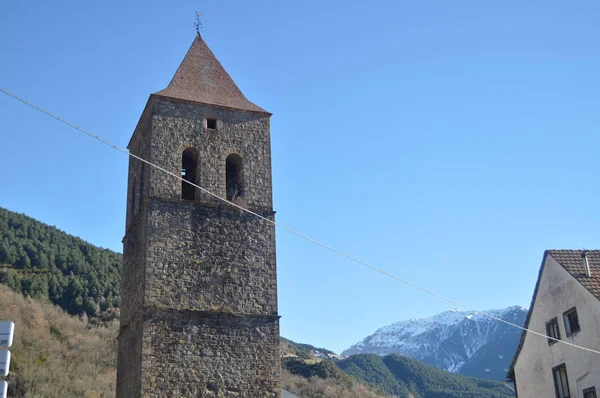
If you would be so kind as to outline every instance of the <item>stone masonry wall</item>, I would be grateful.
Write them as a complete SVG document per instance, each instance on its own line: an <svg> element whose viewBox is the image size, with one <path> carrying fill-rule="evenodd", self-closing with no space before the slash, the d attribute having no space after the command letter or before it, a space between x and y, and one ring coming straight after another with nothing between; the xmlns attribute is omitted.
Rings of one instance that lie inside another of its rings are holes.
<svg viewBox="0 0 600 398"><path fill-rule="evenodd" d="M127 199L126 234L137 215L144 213L145 200L148 194L148 188L150 180L150 172L151 167L143 162L132 157L129 158L128 176ZM151 157L149 136L150 132L150 123L146 122L143 126L138 126L129 146L130 151L132 154L147 160Z"/></svg>
<svg viewBox="0 0 600 398"><path fill-rule="evenodd" d="M146 225L147 221L146 204L146 188L148 184L148 174L140 161L130 158L129 164L127 205L126 234L124 238L121 319L118 341L117 388L117 397L139 397L141 389L142 335L143 327L143 306L146 264ZM149 157L148 145L145 144L144 135L145 130L132 139L130 147L131 152L143 158Z"/></svg>
<svg viewBox="0 0 600 398"><path fill-rule="evenodd" d="M137 398L141 397L142 381L142 340L144 327L143 322L143 311L138 311L134 317L129 320L125 328L120 331L118 342L117 384L117 397Z"/></svg>
<svg viewBox="0 0 600 398"><path fill-rule="evenodd" d="M130 225L124 240L124 256L121 321L118 342L117 387L117 397L139 397L141 386L142 334L143 306L144 291L146 246L145 241L145 226L146 214L138 213Z"/></svg>
<svg viewBox="0 0 600 398"><path fill-rule="evenodd" d="M228 155L237 154L243 158L243 176L244 194L235 202L251 209L272 209L272 197L270 133L269 115L264 114L227 109L203 105L180 103L161 99L154 102L152 122L152 161L172 172L179 175L181 170L182 152L188 148L195 148L199 153L199 185L223 198L226 198L226 187L225 160ZM157 170L152 170L150 196L178 200L181 194L181 182L171 176ZM207 116L219 119L219 128L215 130L204 128L204 121ZM200 202L217 204L219 200L200 192L197 196Z"/></svg>
<svg viewBox="0 0 600 398"><path fill-rule="evenodd" d="M144 349L144 360L143 397L210 397L279 398L281 393L280 378L278 317L269 316L245 317L238 317L226 314L208 313L193 311L165 311L149 309L145 320Z"/></svg>
<svg viewBox="0 0 600 398"><path fill-rule="evenodd" d="M252 215L224 207L203 205L191 202L151 200L149 210L149 222L146 284L145 293L147 304L178 309L191 309L201 311L216 310L242 314L277 314L275 239L274 226Z"/></svg>
<svg viewBox="0 0 600 398"><path fill-rule="evenodd" d="M124 246L123 257L123 279L121 324L126 325L128 321L143 304L146 265L147 235L146 229L148 220L147 213L147 194L149 183L149 166L132 157L129 158L126 232L123 241ZM131 153L144 159L150 158L150 150L148 135L148 128L137 132L130 145Z"/></svg>
<svg viewBox="0 0 600 398"><path fill-rule="evenodd" d="M128 211L124 251L123 300L119 341L117 396L122 398L155 397L198 397L275 398L281 395L275 245L275 230L272 224L234 208L208 195L197 191L195 201L181 200L181 181L133 159L129 167ZM199 154L197 175L199 185L226 198L226 156L238 154L243 160L243 195L235 202L273 220L270 151L269 115L189 103L152 96L129 146L131 151L177 175L181 173L182 152L193 147ZM218 129L206 129L206 117L218 119Z"/></svg>

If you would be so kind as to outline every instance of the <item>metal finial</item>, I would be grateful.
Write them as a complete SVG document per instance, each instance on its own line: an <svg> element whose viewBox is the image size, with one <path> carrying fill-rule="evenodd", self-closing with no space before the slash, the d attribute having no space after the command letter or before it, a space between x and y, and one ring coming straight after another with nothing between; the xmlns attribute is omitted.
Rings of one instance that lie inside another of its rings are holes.
<svg viewBox="0 0 600 398"><path fill-rule="evenodd" d="M194 24L196 31L198 34L199 36L201 28L203 27L202 25L201 16L203 15L196 11L195 13L196 17L195 23Z"/></svg>

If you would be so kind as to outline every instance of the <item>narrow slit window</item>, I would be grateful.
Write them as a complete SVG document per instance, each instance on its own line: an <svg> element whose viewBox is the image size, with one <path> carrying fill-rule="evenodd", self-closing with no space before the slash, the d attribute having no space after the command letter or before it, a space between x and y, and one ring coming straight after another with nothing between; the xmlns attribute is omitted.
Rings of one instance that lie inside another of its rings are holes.
<svg viewBox="0 0 600 398"><path fill-rule="evenodd" d="M242 197L244 192L243 187L242 160L241 156L234 154L230 154L226 159L226 194L227 200L233 201L237 198Z"/></svg>
<svg viewBox="0 0 600 398"><path fill-rule="evenodd" d="M196 188L188 183L196 184L198 183L197 178L198 153L196 150L188 148L183 152L182 157L181 175L184 181L182 181L181 194L181 199L186 200L195 200Z"/></svg>
<svg viewBox="0 0 600 398"><path fill-rule="evenodd" d="M217 129L217 119L215 118L207 118L207 129Z"/></svg>

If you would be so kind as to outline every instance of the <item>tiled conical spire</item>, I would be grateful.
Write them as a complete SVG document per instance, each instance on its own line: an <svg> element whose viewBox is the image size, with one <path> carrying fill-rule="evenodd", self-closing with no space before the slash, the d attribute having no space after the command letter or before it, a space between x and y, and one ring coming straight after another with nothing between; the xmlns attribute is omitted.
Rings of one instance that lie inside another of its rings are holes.
<svg viewBox="0 0 600 398"><path fill-rule="evenodd" d="M268 112L249 101L243 94L217 59L199 34L198 34L179 67L168 87L156 93L157 95L207 104L257 112L268 113Z"/></svg>

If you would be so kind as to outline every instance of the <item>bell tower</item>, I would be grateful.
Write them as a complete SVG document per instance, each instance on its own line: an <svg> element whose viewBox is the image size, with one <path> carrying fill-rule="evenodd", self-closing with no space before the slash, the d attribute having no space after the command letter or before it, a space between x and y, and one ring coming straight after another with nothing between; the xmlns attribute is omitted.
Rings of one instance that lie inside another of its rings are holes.
<svg viewBox="0 0 600 398"><path fill-rule="evenodd" d="M281 397L275 242L275 230L271 223L236 208L229 203L238 204L273 221L270 134L270 113L248 101L198 34L167 88L150 96L129 144L132 153L218 195L221 200L131 157L129 163L126 231L124 239L124 269L122 307L118 357L117 398L150 397Z"/></svg>

